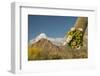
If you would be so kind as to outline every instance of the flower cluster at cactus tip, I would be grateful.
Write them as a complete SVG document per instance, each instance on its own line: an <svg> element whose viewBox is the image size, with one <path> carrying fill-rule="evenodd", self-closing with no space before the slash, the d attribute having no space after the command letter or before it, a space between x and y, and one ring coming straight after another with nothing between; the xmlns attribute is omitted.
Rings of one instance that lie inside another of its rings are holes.
<svg viewBox="0 0 100 76"><path fill-rule="evenodd" d="M65 40L69 47L73 48L74 49L80 49L80 48L83 44L83 32L82 28L71 28L69 32L67 34L67 38Z"/></svg>

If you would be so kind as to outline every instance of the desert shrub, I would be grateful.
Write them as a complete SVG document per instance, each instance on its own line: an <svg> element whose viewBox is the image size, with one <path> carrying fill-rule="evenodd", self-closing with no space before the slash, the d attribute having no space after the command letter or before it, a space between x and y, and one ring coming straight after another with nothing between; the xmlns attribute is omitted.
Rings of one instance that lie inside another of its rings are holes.
<svg viewBox="0 0 100 76"><path fill-rule="evenodd" d="M38 59L39 56L41 51L43 50L41 48L33 47L29 47L28 50L28 60L33 60Z"/></svg>

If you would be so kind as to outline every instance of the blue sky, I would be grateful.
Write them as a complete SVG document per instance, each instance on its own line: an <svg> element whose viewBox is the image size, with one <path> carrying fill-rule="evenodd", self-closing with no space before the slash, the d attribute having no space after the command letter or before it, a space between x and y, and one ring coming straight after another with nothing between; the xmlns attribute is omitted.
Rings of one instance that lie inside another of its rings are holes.
<svg viewBox="0 0 100 76"><path fill-rule="evenodd" d="M69 30L70 30L71 26L72 28L74 24L77 18L78 17L75 17L71 16L73 17L69 16L50 16L36 15L28 15L28 41L34 38L41 33L45 33L47 36L56 38L57 37L64 37L66 32Z"/></svg>

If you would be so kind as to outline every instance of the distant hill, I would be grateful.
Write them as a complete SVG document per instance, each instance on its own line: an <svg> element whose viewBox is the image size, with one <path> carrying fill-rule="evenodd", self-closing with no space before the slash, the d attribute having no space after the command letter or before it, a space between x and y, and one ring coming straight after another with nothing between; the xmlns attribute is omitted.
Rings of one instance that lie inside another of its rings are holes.
<svg viewBox="0 0 100 76"><path fill-rule="evenodd" d="M33 44L40 40L41 39L45 39L51 42L52 42L52 44L59 46L61 46L63 44L64 40L64 38L55 38L49 37L44 33L40 33L40 34L36 36L36 37L29 41L29 45Z"/></svg>

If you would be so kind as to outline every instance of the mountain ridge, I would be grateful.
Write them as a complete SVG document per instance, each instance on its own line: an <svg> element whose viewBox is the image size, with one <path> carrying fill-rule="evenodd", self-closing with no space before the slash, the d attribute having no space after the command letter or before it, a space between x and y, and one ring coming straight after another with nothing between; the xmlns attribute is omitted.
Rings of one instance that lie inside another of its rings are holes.
<svg viewBox="0 0 100 76"><path fill-rule="evenodd" d="M36 37L29 41L29 43L30 45L35 43L42 39L42 38L45 39L49 40L50 41L55 45L60 46L63 44L64 38L55 38L49 37L44 33L42 33L36 36Z"/></svg>

